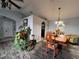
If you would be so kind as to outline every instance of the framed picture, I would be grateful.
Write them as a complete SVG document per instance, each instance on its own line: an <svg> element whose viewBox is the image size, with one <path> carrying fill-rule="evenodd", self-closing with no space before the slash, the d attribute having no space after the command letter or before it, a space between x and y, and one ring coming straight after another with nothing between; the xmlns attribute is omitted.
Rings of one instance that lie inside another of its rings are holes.
<svg viewBox="0 0 79 59"><path fill-rule="evenodd" d="M28 25L28 19L24 19L23 21L23 25L26 26Z"/></svg>

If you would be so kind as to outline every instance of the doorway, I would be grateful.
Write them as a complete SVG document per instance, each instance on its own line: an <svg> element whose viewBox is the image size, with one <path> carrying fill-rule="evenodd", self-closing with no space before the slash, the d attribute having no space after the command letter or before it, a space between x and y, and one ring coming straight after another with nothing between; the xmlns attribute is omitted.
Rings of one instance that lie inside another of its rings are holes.
<svg viewBox="0 0 79 59"><path fill-rule="evenodd" d="M41 25L41 37L44 38L45 36L45 22L42 22Z"/></svg>

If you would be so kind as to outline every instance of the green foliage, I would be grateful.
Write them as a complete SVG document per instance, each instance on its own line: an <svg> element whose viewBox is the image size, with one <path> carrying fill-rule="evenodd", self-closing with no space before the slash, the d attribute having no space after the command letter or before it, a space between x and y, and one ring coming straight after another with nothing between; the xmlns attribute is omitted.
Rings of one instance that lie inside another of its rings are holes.
<svg viewBox="0 0 79 59"><path fill-rule="evenodd" d="M27 48L29 45L29 38L31 31L30 27L21 27L20 31L21 29L21 31L16 33L15 39L14 44L15 42L15 47L19 49L26 50L27 50Z"/></svg>

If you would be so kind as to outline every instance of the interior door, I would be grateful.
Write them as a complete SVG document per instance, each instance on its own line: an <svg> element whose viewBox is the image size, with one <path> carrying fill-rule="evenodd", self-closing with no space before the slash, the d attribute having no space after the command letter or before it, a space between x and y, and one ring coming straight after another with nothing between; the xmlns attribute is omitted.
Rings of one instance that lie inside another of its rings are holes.
<svg viewBox="0 0 79 59"><path fill-rule="evenodd" d="M45 22L42 22L41 27L41 37L44 38L45 36Z"/></svg>

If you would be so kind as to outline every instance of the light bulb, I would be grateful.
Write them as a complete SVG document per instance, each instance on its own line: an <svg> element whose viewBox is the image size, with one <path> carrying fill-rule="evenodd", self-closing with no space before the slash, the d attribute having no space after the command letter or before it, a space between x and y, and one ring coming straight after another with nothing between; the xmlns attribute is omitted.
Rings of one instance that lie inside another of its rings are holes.
<svg viewBox="0 0 79 59"><path fill-rule="evenodd" d="M55 24L58 24L58 21L55 21Z"/></svg>

